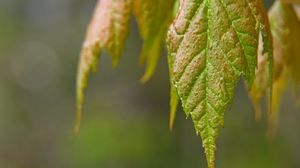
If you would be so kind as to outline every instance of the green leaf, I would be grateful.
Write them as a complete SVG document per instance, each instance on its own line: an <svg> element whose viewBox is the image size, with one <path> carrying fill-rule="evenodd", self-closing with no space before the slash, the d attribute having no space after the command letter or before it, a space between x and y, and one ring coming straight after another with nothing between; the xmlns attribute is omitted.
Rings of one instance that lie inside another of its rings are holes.
<svg viewBox="0 0 300 168"><path fill-rule="evenodd" d="M91 69L95 68L102 48L106 50L108 54L112 56L112 62L114 67L119 63L120 56L124 48L124 44L128 34L129 26L129 22L131 11L131 0L100 0L97 5L93 16L87 31L86 37L83 45L79 63L79 67L77 77L77 108L76 121L75 132L78 132L80 127L80 122L82 114L82 106L84 97L83 93L85 88L87 84L88 76Z"/></svg>
<svg viewBox="0 0 300 168"><path fill-rule="evenodd" d="M168 42L172 66L170 66L172 74L172 83L175 87L180 98L186 115L191 116L195 126L196 132L200 133L205 151L209 168L215 168L215 160L216 142L220 128L224 123L224 113L229 105L232 101L234 90L240 77L243 76L248 81L249 87L253 83L255 70L257 62L257 52L259 31L263 32L261 28L263 19L263 14L255 0L185 0L180 2L178 14L175 19L169 30L168 37ZM266 31L269 28L265 27Z"/></svg>
<svg viewBox="0 0 300 168"><path fill-rule="evenodd" d="M175 119L178 106L179 100L178 93L177 95L176 89L171 83L170 88L170 114L169 129L172 131L174 124Z"/></svg>
<svg viewBox="0 0 300 168"><path fill-rule="evenodd" d="M173 12L172 10L174 6L174 0L135 0L133 10L134 14L137 19L138 24L141 36L144 41L144 43L140 59L140 63L142 64L146 61L146 71L144 75L140 81L144 82L148 81L152 76L155 71L159 57L161 53L163 46L167 30L171 22Z"/></svg>

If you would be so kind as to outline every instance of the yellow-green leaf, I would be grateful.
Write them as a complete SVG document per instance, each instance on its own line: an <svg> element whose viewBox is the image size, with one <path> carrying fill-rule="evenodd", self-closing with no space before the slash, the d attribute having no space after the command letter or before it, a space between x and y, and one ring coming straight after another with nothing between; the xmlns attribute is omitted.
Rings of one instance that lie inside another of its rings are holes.
<svg viewBox="0 0 300 168"><path fill-rule="evenodd" d="M170 112L169 129L172 130L173 128L175 119L178 106L179 102L179 99L176 88L175 87L172 83L173 74L172 73L173 65L171 57L171 55L168 55L169 74L170 80Z"/></svg>
<svg viewBox="0 0 300 168"><path fill-rule="evenodd" d="M209 168L214 168L215 153L216 149L216 142L219 131L224 122L224 113L231 102L236 85L240 77L244 76L250 87L254 79L255 68L257 63L257 56L258 38L261 24L264 24L257 18L264 18L255 1L245 0L185 0L180 2L179 12L169 30L168 37L169 52L171 61L172 83L176 89L182 103L185 113L192 118L197 133L200 133L205 151Z"/></svg>
<svg viewBox="0 0 300 168"><path fill-rule="evenodd" d="M255 72L255 79L250 91L249 90L249 95L254 107L255 113L255 118L256 120L260 120L261 116L261 107L260 103L262 98L265 94L267 89L269 86L270 72L269 73L270 70L268 64L268 57L262 52L263 48L262 45L259 45L258 60L258 67ZM260 37L260 42L262 42L262 40Z"/></svg>
<svg viewBox="0 0 300 168"><path fill-rule="evenodd" d="M271 24L271 28L274 39L274 56L275 66L274 85L273 94L272 98L273 100L271 108L271 112L268 116L269 128L268 132L270 136L275 134L277 125L279 112L279 108L281 103L281 98L287 84L287 79L291 78L295 85L299 85L300 77L300 66L299 68L300 60L300 50L299 46L300 32L300 22L298 17L292 5L293 4L288 4L277 1L272 7L269 13Z"/></svg>
<svg viewBox="0 0 300 168"><path fill-rule="evenodd" d="M146 71L144 75L141 80L143 83L149 80L155 71L160 54L165 40L165 36L169 25L170 25L172 17L174 4L174 0L135 0L133 10L138 23L139 28L141 36L144 41L144 43L140 59L140 63L142 64L146 61Z"/></svg>
<svg viewBox="0 0 300 168"><path fill-rule="evenodd" d="M300 3L300 0L278 0L281 1L283 3Z"/></svg>
<svg viewBox="0 0 300 168"><path fill-rule="evenodd" d="M298 66L300 63L300 50L298 46L298 42L300 38L300 23L292 4L285 3L278 1L273 4L269 14L271 25L271 29L273 37L274 53L274 74L272 75L273 79L273 86L271 98L272 102L268 113L268 122L269 124L268 133L271 137L276 131L277 122L279 113L279 109L281 101L281 97L285 88L289 76L296 83L300 82L299 81L300 70ZM256 71L256 78L253 85L252 89L249 94L256 110L256 114L260 114L260 100L264 95L268 86L266 81L270 74L268 73L269 69L267 65L267 59L263 53L259 53L259 59L258 68Z"/></svg>
<svg viewBox="0 0 300 168"><path fill-rule="evenodd" d="M286 72L284 71L282 71L280 76L275 80L274 81L273 86L273 90L271 108L269 113L268 114L268 130L267 135L272 138L276 134L278 121L279 116L279 112L281 103L281 99L285 90L286 90L287 78Z"/></svg>
<svg viewBox="0 0 300 168"><path fill-rule="evenodd" d="M273 71L273 45L269 22L267 14L263 7L262 1L256 1L254 0L249 3L258 25L257 25L261 32L260 41L259 39L258 61L257 68L255 71L255 79L253 84L250 88L249 95L251 99L255 109L255 116L256 120L259 120L261 116L261 112L260 101L269 87L269 96L268 94L269 102L269 107L272 102L272 93Z"/></svg>
<svg viewBox="0 0 300 168"><path fill-rule="evenodd" d="M278 55L282 60L288 72L292 79L294 83L299 83L300 79L300 49L299 45L300 33L300 21L292 5L283 3L277 0L274 4L270 12L270 18L272 30L272 33L274 37L274 41L276 41L280 44L275 48Z"/></svg>
<svg viewBox="0 0 300 168"><path fill-rule="evenodd" d="M257 25L261 33L261 39L263 39L259 41L260 43L260 49L258 54L262 56L266 56L268 58L264 60L267 61L267 71L268 87L272 88L273 64L273 40L269 22L267 13L263 6L263 2L260 0L249 0L249 5L256 19L257 23ZM272 94L272 92L269 93Z"/></svg>
<svg viewBox="0 0 300 168"><path fill-rule="evenodd" d="M170 114L169 129L172 130L173 128L175 119L178 106L179 100L179 98L175 87L171 84L170 87Z"/></svg>
<svg viewBox="0 0 300 168"><path fill-rule="evenodd" d="M80 58L77 79L77 106L76 123L75 132L79 131L81 117L82 113L83 95L84 89L87 85L88 75L92 68L95 68L98 58L102 48L106 50L108 54L112 56L112 61L114 66L118 64L121 54L123 50L125 41L128 33L129 27L129 22L131 10L131 0L100 0L97 4L95 11L87 31L86 37L84 41Z"/></svg>

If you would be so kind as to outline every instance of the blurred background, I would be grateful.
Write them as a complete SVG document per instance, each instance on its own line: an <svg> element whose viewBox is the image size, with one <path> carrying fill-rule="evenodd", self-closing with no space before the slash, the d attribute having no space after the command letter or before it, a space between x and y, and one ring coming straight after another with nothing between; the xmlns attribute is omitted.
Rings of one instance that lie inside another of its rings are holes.
<svg viewBox="0 0 300 168"><path fill-rule="evenodd" d="M145 85L140 85L139 80L145 70L137 64L142 42L138 34L136 23L132 18L130 35L120 65L115 69L111 68L111 62L108 56L104 54L99 62L98 74L92 74L86 94L83 123L80 135L75 137L72 131L75 115L75 84L78 58L86 27L97 0L0 0L0 168L201 168L206 168L206 163L200 138L196 136L193 125L190 119L186 119L180 107L178 112L173 133L168 130L169 114L169 86L166 53L162 56L155 76ZM266 117L264 113L262 121L256 122L254 118L253 110L242 81L239 83L231 109L226 112L225 123L225 129L222 129L218 143L217 162L217 168L300 168L300 114L289 91L284 96L278 131L273 139L266 138ZM273 2L266 1L268 7Z"/></svg>

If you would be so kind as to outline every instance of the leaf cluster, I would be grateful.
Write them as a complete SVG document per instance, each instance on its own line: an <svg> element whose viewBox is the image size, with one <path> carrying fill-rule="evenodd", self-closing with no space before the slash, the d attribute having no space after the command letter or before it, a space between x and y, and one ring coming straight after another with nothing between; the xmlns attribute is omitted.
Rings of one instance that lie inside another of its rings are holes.
<svg viewBox="0 0 300 168"><path fill-rule="evenodd" d="M269 99L269 131L272 135L276 129L280 101L289 79L295 87L299 86L300 76L300 50L297 43L300 37L299 5L299 0L277 0L268 14L264 8L262 0L153 0L99 0L87 31L86 38L83 45L79 64L77 80L77 122L75 132L79 131L82 109L84 90L87 84L88 76L91 70L96 68L96 63L103 49L111 56L113 66L117 65L120 59L129 30L129 24L132 14L136 19L140 34L144 42L140 59L140 64L146 64L146 71L140 82L147 82L154 73L165 39L168 47L168 59L170 82L170 129L172 129L175 118L177 107L180 102L186 115L191 117L196 131L201 137L209 168L215 168L216 144L220 129L224 126L224 120L225 112L232 101L237 84L240 79L244 79L256 112L256 118L260 119L261 113L260 101L266 94Z"/></svg>

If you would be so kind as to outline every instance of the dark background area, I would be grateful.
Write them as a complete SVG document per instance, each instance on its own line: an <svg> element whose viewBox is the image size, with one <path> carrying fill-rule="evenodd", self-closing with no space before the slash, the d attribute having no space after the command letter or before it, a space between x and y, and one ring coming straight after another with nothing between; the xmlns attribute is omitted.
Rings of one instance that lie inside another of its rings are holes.
<svg viewBox="0 0 300 168"><path fill-rule="evenodd" d="M186 119L180 107L178 112L173 133L168 130L169 104L169 86L166 53L162 54L156 74L147 84L142 85L138 82L144 71L143 67L138 66L138 59L142 44L135 22L132 18L130 35L120 65L115 69L111 68L110 58L104 53L99 62L98 74L92 74L86 94L85 110L81 132L78 136L74 136L72 129L74 125L75 111L75 85L78 59L87 24L93 11L96 0L0 0L0 168L159 168L194 168L207 167L200 138L196 136L193 125L190 119ZM252 107L242 81L237 88L232 106L225 114L225 129L222 129L218 143L217 160L217 168L300 168L300 162L300 114L289 91L284 95L279 124L278 132L273 139L266 138L266 114L260 122L255 121ZM272 1L266 1L269 7Z"/></svg>

